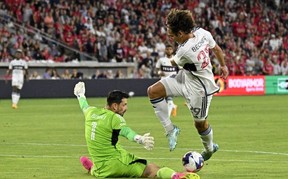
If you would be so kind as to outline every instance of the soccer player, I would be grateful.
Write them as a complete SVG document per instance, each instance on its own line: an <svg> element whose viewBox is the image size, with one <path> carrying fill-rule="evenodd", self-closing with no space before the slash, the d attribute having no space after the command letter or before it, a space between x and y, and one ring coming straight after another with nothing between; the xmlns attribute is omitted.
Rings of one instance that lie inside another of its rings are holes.
<svg viewBox="0 0 288 179"><path fill-rule="evenodd" d="M161 78L168 77L172 75L176 75L178 70L177 66L173 66L171 63L172 57L173 59L173 54L174 50L172 45L170 44L166 44L165 51L165 57L160 58L157 62L155 66L159 76L161 76ZM174 104L173 99L173 98L169 96L165 98L168 105L168 111L169 117L171 114L174 118L177 114L177 105Z"/></svg>
<svg viewBox="0 0 288 179"><path fill-rule="evenodd" d="M225 64L222 49L217 45L210 32L196 26L192 14L189 10L184 10L172 9L168 14L166 23L167 27L167 34L169 38L175 41L179 44L177 51L172 60L172 64L177 65L184 68L178 72L176 76L172 76L168 78L164 78L150 86L148 88L147 92L154 109L156 115L160 120L162 125L165 129L169 143L170 151L174 150L177 143L177 139L180 129L172 123L168 115L167 109L167 104L164 99L168 96L180 96L184 97L194 119L194 124L200 136L204 149L202 153L204 160L208 160L212 155L212 154L218 150L219 146L213 142L213 133L212 128L209 124L207 119L208 115L208 110L214 93L218 92L219 88L215 83L209 56L210 50L213 51L221 66L220 69L222 78L226 79L228 75L228 70Z"/></svg>
<svg viewBox="0 0 288 179"><path fill-rule="evenodd" d="M26 61L21 58L23 53L21 49L17 49L16 51L15 58L9 64L9 68L7 72L7 75L10 75L12 71L12 107L13 109L17 109L17 105L19 101L20 97L20 92L23 86L24 82L24 78L28 78L28 66L26 62Z"/></svg>
<svg viewBox="0 0 288 179"><path fill-rule="evenodd" d="M155 163L150 163L146 160L138 157L122 148L118 142L118 138L121 136L126 138L132 142L136 142L144 146L145 149L152 150L154 146L154 138L148 133L141 135L138 134L129 127L128 127L124 118L124 114L128 108L127 104L129 96L128 94L118 90L111 91L108 95L107 100L107 104L105 108L100 108L89 106L85 96L85 86L84 82L78 82L74 88L74 94L76 95L85 117L85 136L89 154L92 159L92 161L88 158L84 156L80 158L80 161L90 174L100 178L117 178L124 177L151 178L153 177L179 179L183 178L192 179L197 179L201 177L194 173L179 173L167 167L160 168Z"/></svg>

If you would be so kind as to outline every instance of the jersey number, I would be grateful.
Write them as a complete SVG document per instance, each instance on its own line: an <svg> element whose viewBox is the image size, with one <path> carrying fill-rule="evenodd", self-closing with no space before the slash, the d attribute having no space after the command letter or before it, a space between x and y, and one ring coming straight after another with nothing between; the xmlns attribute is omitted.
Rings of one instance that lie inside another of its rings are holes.
<svg viewBox="0 0 288 179"><path fill-rule="evenodd" d="M191 105L190 110L192 113L194 118L198 118L199 113L201 112L201 108L195 108L197 107L193 108Z"/></svg>
<svg viewBox="0 0 288 179"><path fill-rule="evenodd" d="M91 132L91 140L95 140L95 135L97 124L97 122L92 122L91 127L92 125Z"/></svg>
<svg viewBox="0 0 288 179"><path fill-rule="evenodd" d="M208 45L205 49L200 51L197 56L197 60L199 61L203 61L201 67L203 70L207 65L208 67L209 61L210 63L209 58L209 48Z"/></svg>

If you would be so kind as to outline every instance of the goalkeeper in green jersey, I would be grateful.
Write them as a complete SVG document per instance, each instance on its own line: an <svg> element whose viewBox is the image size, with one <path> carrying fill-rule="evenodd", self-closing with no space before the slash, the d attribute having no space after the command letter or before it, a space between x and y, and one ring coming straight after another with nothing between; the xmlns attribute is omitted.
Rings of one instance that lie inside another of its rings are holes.
<svg viewBox="0 0 288 179"><path fill-rule="evenodd" d="M153 163L150 163L146 160L138 157L122 148L118 142L118 137L122 136L133 142L143 145L145 149L152 150L154 146L154 138L148 133L141 135L137 134L134 130L127 126L126 122L123 116L127 109L127 101L129 97L128 94L118 90L112 91L108 94L107 100L107 104L105 108L100 108L89 106L85 96L85 86L84 82L78 82L74 88L74 93L77 97L81 108L85 117L85 136L87 145L91 160L87 157L84 156L80 158L80 162L88 171L91 175L102 178L118 178L122 177L147 178L154 178L156 177L161 178L184 179L199 179L200 177L194 173L185 173L177 172L167 167L160 167Z"/></svg>

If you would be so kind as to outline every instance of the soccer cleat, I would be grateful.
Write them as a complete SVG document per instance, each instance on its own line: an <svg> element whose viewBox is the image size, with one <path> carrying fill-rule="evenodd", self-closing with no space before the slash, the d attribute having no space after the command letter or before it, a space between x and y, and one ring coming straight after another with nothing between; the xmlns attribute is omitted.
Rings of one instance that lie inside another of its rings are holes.
<svg viewBox="0 0 288 179"><path fill-rule="evenodd" d="M93 166L93 162L88 158L84 156L83 155L80 159L80 161L83 166L87 171L88 169L88 173L90 173L90 171Z"/></svg>
<svg viewBox="0 0 288 179"><path fill-rule="evenodd" d="M179 135L180 131L180 129L178 127L174 125L174 128L172 132L167 134L166 137L168 138L170 151L172 151L176 148L177 142L177 136Z"/></svg>
<svg viewBox="0 0 288 179"><path fill-rule="evenodd" d="M200 176L198 174L194 173L187 172L189 173L175 173L172 177L172 179L200 179Z"/></svg>
<svg viewBox="0 0 288 179"><path fill-rule="evenodd" d="M177 107L179 106L175 105L174 104L173 110L172 108L171 115L174 117L176 117L177 113Z"/></svg>
<svg viewBox="0 0 288 179"><path fill-rule="evenodd" d="M18 107L17 104L12 104L12 108L15 109L19 108Z"/></svg>
<svg viewBox="0 0 288 179"><path fill-rule="evenodd" d="M213 145L213 151L212 152L204 150L201 154L204 160L205 161L209 160L213 154L214 153L217 151L218 151L219 147L219 145L215 143Z"/></svg>

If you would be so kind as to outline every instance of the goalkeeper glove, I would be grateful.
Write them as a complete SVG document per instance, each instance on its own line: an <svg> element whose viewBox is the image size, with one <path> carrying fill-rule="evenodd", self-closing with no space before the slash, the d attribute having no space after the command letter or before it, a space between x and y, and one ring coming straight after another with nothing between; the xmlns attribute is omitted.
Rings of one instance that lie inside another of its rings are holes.
<svg viewBox="0 0 288 179"><path fill-rule="evenodd" d="M134 142L135 140L138 144L142 144L143 145L145 149L150 150L152 150L154 146L154 137L150 136L150 133L147 133L142 136L140 135L136 135L134 138Z"/></svg>
<svg viewBox="0 0 288 179"><path fill-rule="evenodd" d="M79 82L75 85L74 90L74 95L78 97L76 98L85 97L85 83L83 82Z"/></svg>

